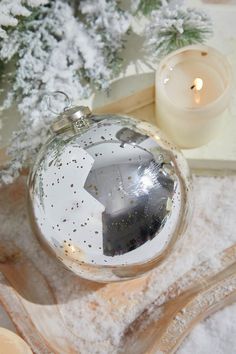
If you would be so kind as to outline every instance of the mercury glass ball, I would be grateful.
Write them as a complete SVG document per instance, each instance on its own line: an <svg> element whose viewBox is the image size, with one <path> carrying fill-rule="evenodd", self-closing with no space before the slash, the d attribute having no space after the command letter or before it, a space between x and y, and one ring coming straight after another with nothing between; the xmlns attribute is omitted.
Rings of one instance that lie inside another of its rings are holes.
<svg viewBox="0 0 236 354"><path fill-rule="evenodd" d="M136 277L158 265L171 251L185 229L188 213L190 180L188 166L181 152L171 145L157 128L146 122L139 121L129 117L113 115L89 116L81 119L80 114L73 116L74 111L61 118L62 123L58 123L59 128L42 148L38 155L29 177L29 201L31 220L35 231L42 244L56 256L67 267L80 276L94 281L105 282L124 280ZM63 127L63 120L67 122Z"/></svg>

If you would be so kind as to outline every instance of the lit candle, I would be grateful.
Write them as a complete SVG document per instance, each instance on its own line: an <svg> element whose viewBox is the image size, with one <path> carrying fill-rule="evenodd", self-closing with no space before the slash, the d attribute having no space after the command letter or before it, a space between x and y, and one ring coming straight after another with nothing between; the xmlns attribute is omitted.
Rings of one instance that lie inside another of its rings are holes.
<svg viewBox="0 0 236 354"><path fill-rule="evenodd" d="M192 45L180 49L170 54L162 60L156 73L156 115L158 124L174 143L183 148L190 148L199 146L205 144L210 140L222 129L224 122L231 95L231 69L225 57L215 49L201 45Z"/></svg>
<svg viewBox="0 0 236 354"><path fill-rule="evenodd" d="M0 328L0 353L5 354L33 354L30 348L24 340L13 332L9 330L4 328Z"/></svg>

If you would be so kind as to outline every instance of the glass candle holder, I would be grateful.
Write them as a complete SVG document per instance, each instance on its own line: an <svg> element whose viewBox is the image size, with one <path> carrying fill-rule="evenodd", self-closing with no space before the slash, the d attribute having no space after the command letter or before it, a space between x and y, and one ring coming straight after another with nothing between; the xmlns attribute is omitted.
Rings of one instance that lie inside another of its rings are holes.
<svg viewBox="0 0 236 354"><path fill-rule="evenodd" d="M201 45L190 45L182 48L171 53L162 60L156 72L156 117L158 125L168 136L175 144L182 148L192 148L200 146L210 141L224 126L230 101L232 88L232 75L231 68L225 56L213 48Z"/></svg>

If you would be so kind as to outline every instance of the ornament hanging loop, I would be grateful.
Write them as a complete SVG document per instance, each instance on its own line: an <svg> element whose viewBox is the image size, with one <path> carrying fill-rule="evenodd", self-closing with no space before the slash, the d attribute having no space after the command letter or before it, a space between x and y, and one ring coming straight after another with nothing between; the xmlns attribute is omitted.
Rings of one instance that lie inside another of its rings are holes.
<svg viewBox="0 0 236 354"><path fill-rule="evenodd" d="M82 130L86 129L90 126L89 117L91 116L91 112L89 108L85 106L72 106L71 100L67 94L62 91L56 91L46 95L47 104L49 110L53 113L58 115L58 117L52 124L50 128L51 133L55 134L59 134L64 132L71 129L74 133L78 133ZM65 106L63 110L55 111L52 107L52 99L55 99L55 102L58 102L58 95L62 95L65 102Z"/></svg>
<svg viewBox="0 0 236 354"><path fill-rule="evenodd" d="M54 104L53 106L53 100L57 103L59 99L58 96L62 96L65 106L63 110L65 111L71 107L72 106L72 102L70 98L65 92L58 90L51 93L45 95L45 97L47 104L48 110L53 113L57 115L61 114L61 109L60 111L56 111L53 107L56 105Z"/></svg>

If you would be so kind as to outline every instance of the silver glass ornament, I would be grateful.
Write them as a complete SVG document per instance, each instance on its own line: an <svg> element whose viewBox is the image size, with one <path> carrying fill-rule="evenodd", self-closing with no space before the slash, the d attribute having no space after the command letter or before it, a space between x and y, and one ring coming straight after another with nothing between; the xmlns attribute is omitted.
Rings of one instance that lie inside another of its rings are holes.
<svg viewBox="0 0 236 354"><path fill-rule="evenodd" d="M180 151L173 147L156 127L146 122L138 121L130 117L114 115L92 115L87 107L74 107L63 112L51 128L51 137L39 153L29 178L29 201L32 224L39 238L48 249L71 270L82 277L93 280L103 282L122 280L138 276L158 265L172 249L177 240L183 232L187 220L189 187L190 180L188 166Z"/></svg>

